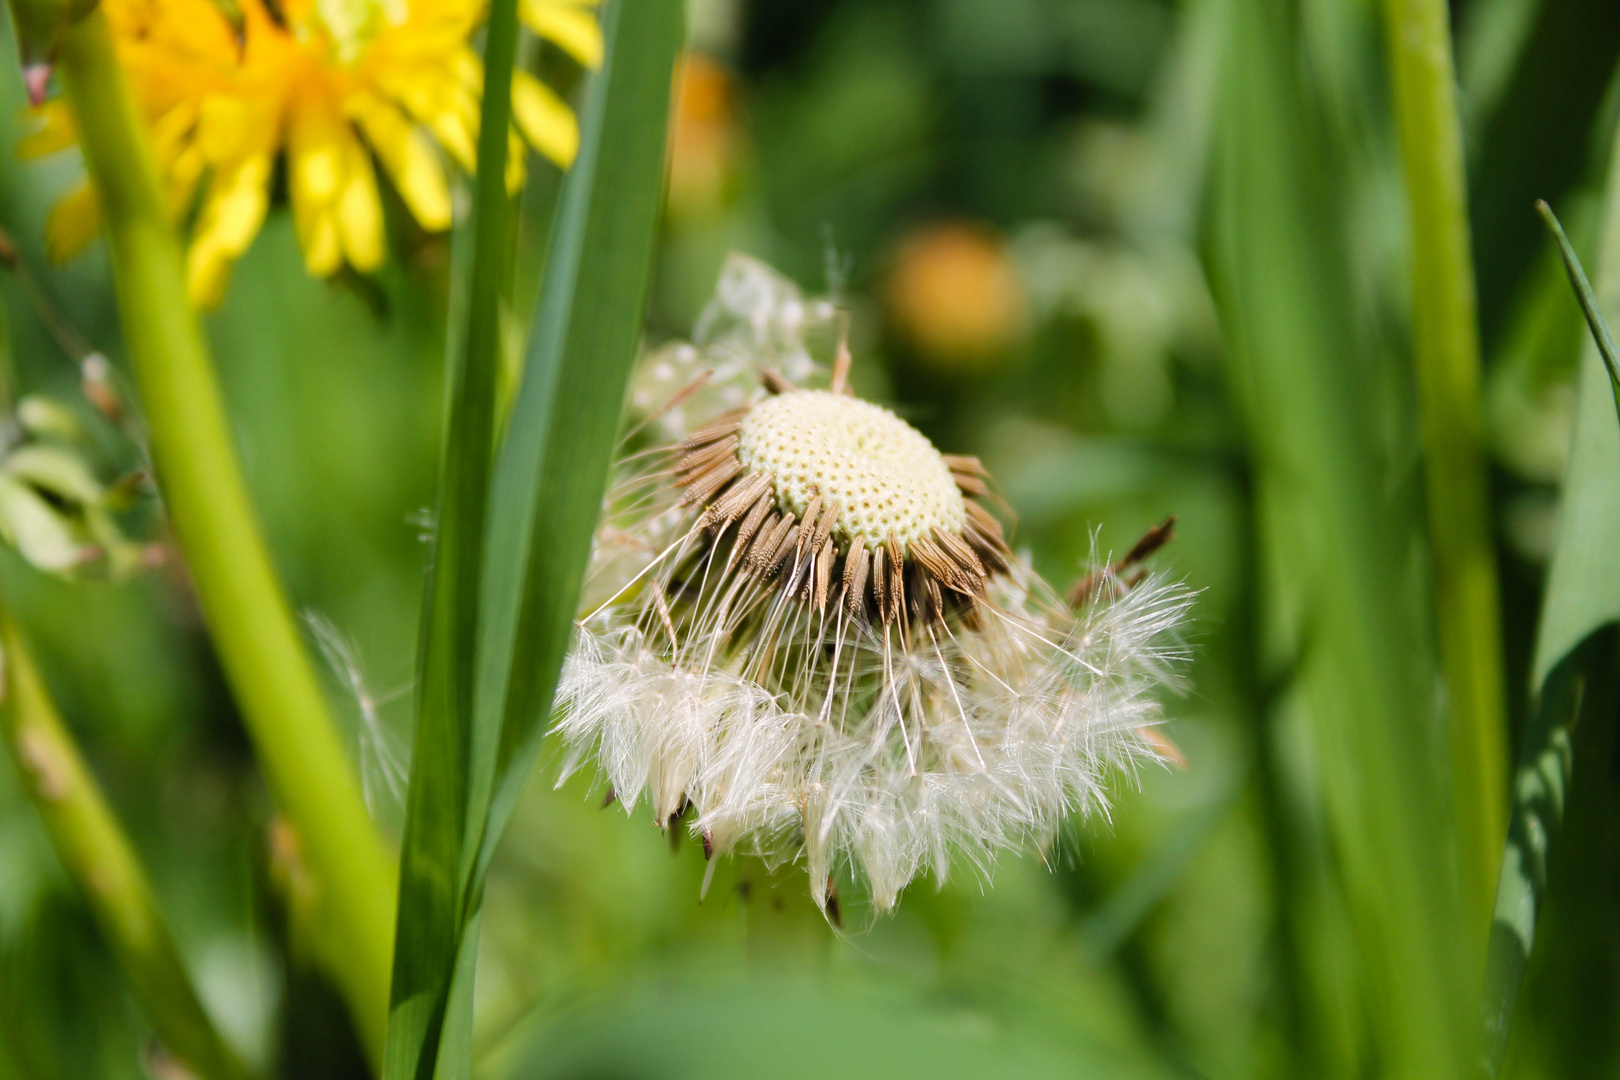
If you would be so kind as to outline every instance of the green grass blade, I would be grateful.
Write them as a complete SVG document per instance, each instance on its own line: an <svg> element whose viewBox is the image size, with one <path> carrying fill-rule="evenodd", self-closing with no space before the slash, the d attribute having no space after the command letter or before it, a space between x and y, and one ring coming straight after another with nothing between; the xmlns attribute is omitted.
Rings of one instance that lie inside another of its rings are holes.
<svg viewBox="0 0 1620 1080"><path fill-rule="evenodd" d="M473 244L465 281L457 281L461 325L453 328L447 365L448 405L432 560L426 587L418 670L417 716L404 833L389 1026L383 1073L388 1078L425 1075L438 1055L440 1031L456 965L466 907L462 867L470 822L482 820L482 807L469 802L473 753L473 701L479 597L499 373L499 305L506 268L511 201L505 181L511 120L511 91L517 36L516 0L494 0L490 10L484 56L485 71L472 224Z"/></svg>
<svg viewBox="0 0 1620 1080"><path fill-rule="evenodd" d="M1356 1075L1375 1060L1385 1076L1451 1076L1460 1072L1468 1032L1454 888L1442 868L1450 865L1449 800L1434 763L1433 679L1423 615L1427 592L1408 555L1421 526L1414 500L1392 498L1391 463L1378 434L1389 422L1377 386L1396 362L1369 336L1349 270L1355 169L1365 168L1302 73L1309 70L1297 6L1278 0L1234 0L1216 145L1211 264L1235 392L1241 395L1253 454L1269 597L1266 632L1277 659L1292 664L1294 708L1308 726L1310 784L1298 794L1322 800L1334 882L1353 931L1354 949L1332 954L1332 978L1313 981L1303 1014L1314 1075ZM1329 1035L1343 1025L1344 998L1365 1017L1341 1043ZM1297 894L1279 898L1312 915L1314 899ZM1313 963L1332 943L1311 941Z"/></svg>
<svg viewBox="0 0 1620 1080"><path fill-rule="evenodd" d="M413 771L387 1078L464 1075L470 1067L470 1011L481 875L519 786L560 667L616 433L623 389L639 338L661 198L665 130L673 65L685 24L679 0L618 0L603 8L606 61L587 89L580 152L565 182L522 389L507 427L485 523L498 344L494 334L505 224L481 216L470 284L467 345L452 408L432 600L425 624L422 701ZM511 28L512 3L492 11L486 86L511 72L510 43L496 56L497 37ZM486 180L502 173L480 157L479 214L506 197ZM495 111L485 95L485 133ZM490 800L505 795L491 822ZM476 647L477 681L470 674Z"/></svg>
<svg viewBox="0 0 1620 1080"><path fill-rule="evenodd" d="M1411 224L1413 355L1423 425L1429 543L1435 574L1436 632L1449 698L1453 798L1465 912L1485 926L1506 820L1506 718L1498 577L1486 477L1478 327L1468 224L1462 143L1446 0L1387 0L1386 31Z"/></svg>
<svg viewBox="0 0 1620 1080"><path fill-rule="evenodd" d="M1567 810L1577 757L1588 742L1580 723L1584 714L1593 723L1608 722L1599 712L1620 686L1617 676L1616 624L1620 624L1620 563L1614 559L1614 541L1620 534L1620 425L1609 403L1620 411L1620 367L1601 307L1616 311L1616 293L1620 286L1620 169L1611 171L1601 261L1605 304L1601 305L1563 231L1546 203L1537 204L1560 250L1594 338L1582 357L1573 449L1563 491L1560 527L1539 627L1533 673L1536 696L1523 739L1514 786L1514 800L1488 947L1485 992L1485 1053L1489 1076L1499 1076L1507 1049L1515 1008L1535 939L1537 916L1545 898L1551 854Z"/></svg>
<svg viewBox="0 0 1620 1080"><path fill-rule="evenodd" d="M204 1011L165 922L139 858L105 800L57 709L16 624L0 613L0 663L3 667L3 706L0 710L0 732L15 758L61 862L75 880L135 996L164 1046L202 1080L239 1080L247 1072Z"/></svg>
<svg viewBox="0 0 1620 1080"><path fill-rule="evenodd" d="M626 382L639 342L662 198L665 136L674 66L684 33L683 0L619 0L604 9L608 56L583 109L581 151L564 185L522 386L498 466L485 597L485 633L479 676L479 726L498 720L501 739L491 778L492 805L475 872L481 877L533 762L573 626L575 609L619 424Z"/></svg>
<svg viewBox="0 0 1620 1080"><path fill-rule="evenodd" d="M1599 308L1596 296L1580 262L1559 220L1545 201L1537 200L1536 208L1552 233L1576 296L1610 380L1616 405L1617 415L1620 415L1620 354Z"/></svg>

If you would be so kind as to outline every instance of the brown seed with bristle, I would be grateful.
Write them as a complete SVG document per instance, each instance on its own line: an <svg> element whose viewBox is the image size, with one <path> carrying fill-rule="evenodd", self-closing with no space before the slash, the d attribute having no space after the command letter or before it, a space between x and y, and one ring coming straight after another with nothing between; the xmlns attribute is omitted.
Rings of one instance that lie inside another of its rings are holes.
<svg viewBox="0 0 1620 1080"><path fill-rule="evenodd" d="M805 508L802 519L804 527L801 531L801 535L795 557L801 557L807 547L813 552L816 546L811 543L814 535L814 528L817 522L822 506L822 499L819 494L812 497Z"/></svg>
<svg viewBox="0 0 1620 1080"><path fill-rule="evenodd" d="M825 611L829 590L832 565L837 555L836 547L829 538L823 541L816 557L814 601L817 611Z"/></svg>
<svg viewBox="0 0 1620 1080"><path fill-rule="evenodd" d="M663 626L669 636L673 648L679 649L680 644L669 608L664 593L663 588L655 578L650 584L650 590L658 613Z"/></svg>
<svg viewBox="0 0 1620 1080"><path fill-rule="evenodd" d="M941 454L941 458L952 473L988 478L989 473L978 457L971 455Z"/></svg>
<svg viewBox="0 0 1620 1080"><path fill-rule="evenodd" d="M773 510L769 515L757 535L744 560L745 570L750 573L760 573L765 562L775 550L778 543L792 523L793 515L780 516Z"/></svg>
<svg viewBox="0 0 1620 1080"><path fill-rule="evenodd" d="M889 622L900 616L904 599L904 566L902 554L897 546L892 545L888 547L889 565L889 586L890 598L889 609L884 621Z"/></svg>
<svg viewBox="0 0 1620 1080"><path fill-rule="evenodd" d="M988 573L1005 573L1010 569L1009 554L1004 544L1000 544L971 532L969 541Z"/></svg>
<svg viewBox="0 0 1620 1080"><path fill-rule="evenodd" d="M845 561L844 585L847 608L851 616L859 616L863 610L866 597L865 592L870 572L870 563L869 556L864 547L864 538L857 536Z"/></svg>
<svg viewBox="0 0 1620 1080"><path fill-rule="evenodd" d="M988 486L982 478L972 475L952 472L952 476L959 490L966 496L972 498L986 497L989 492Z"/></svg>
<svg viewBox="0 0 1620 1080"><path fill-rule="evenodd" d="M791 525L781 538L776 549L762 567L762 576L768 578L774 576L782 566L790 554L796 550L799 536L803 530L797 525ZM791 513L786 520L791 522L792 517Z"/></svg>
<svg viewBox="0 0 1620 1080"><path fill-rule="evenodd" d="M1117 577L1149 557L1173 538L1177 517L1172 515L1159 525L1149 528L1126 555L1111 566L1107 572ZM1099 570L1085 576L1070 591L1067 598L1070 608L1077 608L1094 600L1104 577L1104 571ZM1132 589L1146 577L1145 569L1119 581L1125 590Z"/></svg>
<svg viewBox="0 0 1620 1080"><path fill-rule="evenodd" d="M927 575L944 580L954 586L954 574L946 558L933 542L925 537L918 537L910 544L910 553L914 561Z"/></svg>
<svg viewBox="0 0 1620 1080"><path fill-rule="evenodd" d="M771 394L776 395L797 391L798 387L778 372L769 368L760 370L760 379L763 386Z"/></svg>
<svg viewBox="0 0 1620 1080"><path fill-rule="evenodd" d="M969 543L961 537L937 528L933 532L934 540L945 554L964 571L976 580L973 587L975 592L981 591L985 580L988 576L987 571Z"/></svg>
<svg viewBox="0 0 1620 1080"><path fill-rule="evenodd" d="M689 451L713 442L735 433L740 429L742 417L746 414L747 408L731 410L717 417L691 435L675 448L679 451Z"/></svg>
<svg viewBox="0 0 1620 1080"><path fill-rule="evenodd" d="M840 515L840 507L835 501L826 505L819 519L815 524L814 533L811 544L812 549L819 550L832 532ZM807 511L806 518L807 522L811 520L811 516Z"/></svg>
<svg viewBox="0 0 1620 1080"><path fill-rule="evenodd" d="M981 505L975 502L968 501L964 503L968 524L987 536L999 539L1003 538L1003 531L999 521Z"/></svg>
<svg viewBox="0 0 1620 1080"><path fill-rule="evenodd" d="M876 612L880 620L887 623L889 619L887 588L886 554L882 544L874 547L871 556L871 566L872 588Z"/></svg>
<svg viewBox="0 0 1620 1080"><path fill-rule="evenodd" d="M770 479L762 474L750 474L727 490L720 498L711 503L704 513L706 522L722 531L769 493Z"/></svg>
<svg viewBox="0 0 1620 1080"><path fill-rule="evenodd" d="M760 496L742 520L733 544L732 551L728 564L728 569L734 566L744 558L750 542L762 526L775 506L774 496L770 491L770 477L764 477L766 492Z"/></svg>
<svg viewBox="0 0 1620 1080"><path fill-rule="evenodd" d="M733 457L729 457L716 462L690 480L687 490L681 501L681 505L692 505L703 502L718 491L744 470L744 466Z"/></svg>
<svg viewBox="0 0 1620 1080"><path fill-rule="evenodd" d="M738 444L738 436L733 434L710 444L692 450L684 455L676 464L675 471L678 475L700 472L714 462L728 455L735 455Z"/></svg>

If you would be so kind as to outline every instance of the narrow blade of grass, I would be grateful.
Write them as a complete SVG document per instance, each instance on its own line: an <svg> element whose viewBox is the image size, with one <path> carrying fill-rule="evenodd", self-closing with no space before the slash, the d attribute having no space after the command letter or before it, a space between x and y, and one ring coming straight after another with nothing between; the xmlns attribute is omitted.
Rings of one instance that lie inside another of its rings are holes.
<svg viewBox="0 0 1620 1080"><path fill-rule="evenodd" d="M466 1076L470 1068L471 1000L483 873L533 757L564 655L616 433L625 383L639 340L661 199L665 132L674 62L685 25L681 0L615 0L603 9L606 60L587 88L578 156L564 184L524 376L498 459L485 527L485 495L442 500L455 516L439 520L439 550L458 543L457 582L440 583L449 565L440 554L425 638L423 698L407 830L407 853L387 1078ZM493 423L497 276L480 282L479 267L499 261L505 252L487 219L481 220L469 302L468 350L453 406L451 439L478 442L447 447L445 484L489 484L488 463L471 461L488 446ZM488 94L511 72L509 53L488 60ZM491 17L491 49L509 24L514 5L498 3ZM455 430L456 413L476 409L481 415ZM480 158L480 178L502 174ZM476 679L468 683L470 657L476 646ZM480 191L479 213L490 204ZM473 402L475 373L481 398Z"/></svg>
<svg viewBox="0 0 1620 1080"><path fill-rule="evenodd" d="M1484 461L1479 338L1467 214L1463 156L1446 0L1387 0L1386 33L1411 222L1413 355L1423 427L1429 542L1435 574L1436 631L1449 699L1453 797L1465 911L1484 927L1506 819L1506 719L1497 571Z"/></svg>
<svg viewBox="0 0 1620 1080"><path fill-rule="evenodd" d="M1535 698L1520 750L1508 836L1503 855L1487 958L1485 993L1485 1054L1489 1076L1500 1074L1546 888L1551 857L1568 805L1577 756L1587 741L1581 733L1582 716L1592 716L1618 689L1616 624L1620 622L1620 564L1613 556L1620 530L1620 367L1601 306L1560 224L1544 202L1537 205L1556 241L1593 337L1581 360L1573 452L1563 490L1560 526L1539 627L1533 673ZM1620 282L1620 169L1611 168L1601 260L1604 295L1612 312Z"/></svg>
<svg viewBox="0 0 1620 1080"><path fill-rule="evenodd" d="M1354 947L1332 954L1333 978L1313 981L1303 1013L1316 1075L1355 1075L1374 1061L1391 1076L1451 1076L1461 1070L1467 1033L1454 888L1440 868L1449 866L1448 799L1434 767L1433 669L1424 637L1426 590L1408 555L1420 524L1415 501L1392 498L1391 465L1378 433L1389 421L1376 386L1395 362L1361 331L1365 314L1349 274L1355 168L1364 168L1301 73L1308 70L1297 6L1275 0L1241 0L1230 5L1231 47L1225 65L1214 175L1212 268L1236 393L1241 394L1251 441L1271 602L1265 633L1299 687L1291 706L1304 723L1312 782L1298 794L1322 799L1332 870L1323 880L1341 891ZM1309 918L1329 901L1298 894L1281 898ZM1333 943L1315 940L1303 946L1323 956ZM1363 1023L1344 1025L1345 1006L1362 1014ZM1327 1034L1349 1026L1342 1041Z"/></svg>
<svg viewBox="0 0 1620 1080"><path fill-rule="evenodd" d="M1545 201L1537 200L1536 207L1552 234L1580 306L1610 381L1618 415L1620 415L1620 354L1600 310L1596 296L1580 262L1559 220Z"/></svg>
<svg viewBox="0 0 1620 1080"><path fill-rule="evenodd" d="M239 1080L247 1072L205 1013L165 922L139 858L107 804L53 702L20 630L8 616L0 613L0 661L4 674L0 727L62 863L77 884L136 998L164 1046L202 1080Z"/></svg>
<svg viewBox="0 0 1620 1080"><path fill-rule="evenodd" d="M516 0L493 0L487 28L470 259L457 286L452 328L446 368L449 390L432 558L425 591L418 670L417 714L403 843L389 1023L383 1073L388 1078L424 1075L437 1056L444 1009L454 974L466 907L462 867L469 823L481 820L482 808L469 802L473 747L473 698L482 563L499 371L499 305L507 259L511 199L505 185L517 27Z"/></svg>
<svg viewBox="0 0 1620 1080"><path fill-rule="evenodd" d="M685 28L683 0L617 0L604 13L609 53L583 110L581 151L564 185L522 386L497 468L484 599L484 647L479 658L479 727L498 727L500 739L493 767L489 822L477 855L476 875L481 877L533 763L572 630L580 582L585 570L620 419L624 390L640 337L662 195L665 136L674 66Z"/></svg>

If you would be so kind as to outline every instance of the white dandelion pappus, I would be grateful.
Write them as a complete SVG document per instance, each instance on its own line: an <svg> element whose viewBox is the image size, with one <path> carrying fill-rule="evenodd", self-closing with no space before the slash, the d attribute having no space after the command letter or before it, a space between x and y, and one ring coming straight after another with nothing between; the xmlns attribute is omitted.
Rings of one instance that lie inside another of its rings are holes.
<svg viewBox="0 0 1620 1080"><path fill-rule="evenodd" d="M843 348L828 389L803 389L769 366L772 352L732 337L722 346L726 359L752 352L730 381L753 374L765 386L685 436L625 459L604 515L587 589L595 608L582 620L558 690L558 731L569 747L565 777L592 757L628 810L646 797L660 826L675 827L689 806L707 853L753 852L773 866L803 861L815 901L826 908L832 871L843 866L864 878L878 910L890 909L906 884L925 870L942 882L956 854L986 871L1001 848L1048 844L1066 816L1106 812L1105 776L1174 750L1150 729L1161 717L1154 691L1173 681L1184 652L1176 632L1191 602L1188 590L1133 568L1168 532L1152 534L1127 558L1086 578L1065 603L1008 547L998 521L982 507L989 477L975 458L946 455L892 412L849 395ZM766 303L803 303L790 288L756 290ZM689 367L702 355L683 345ZM744 272L771 273L747 261ZM769 310L754 321L774 326Z"/></svg>

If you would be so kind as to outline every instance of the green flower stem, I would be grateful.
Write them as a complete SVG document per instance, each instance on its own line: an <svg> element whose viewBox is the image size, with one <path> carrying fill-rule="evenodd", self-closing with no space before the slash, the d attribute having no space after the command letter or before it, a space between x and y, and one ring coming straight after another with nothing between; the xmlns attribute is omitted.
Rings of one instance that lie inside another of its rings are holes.
<svg viewBox="0 0 1620 1080"><path fill-rule="evenodd" d="M164 1046L204 1080L240 1080L247 1072L204 1011L162 917L138 858L101 794L54 705L15 623L0 613L0 651L4 672L0 729L24 779L27 792L40 813L59 858L79 887L139 1002Z"/></svg>
<svg viewBox="0 0 1620 1080"><path fill-rule="evenodd" d="M108 235L125 339L149 429L157 477L209 626L275 800L294 828L319 891L315 948L342 990L373 1061L380 1061L388 1002L396 869L361 800L361 792L255 520L201 328L186 299L181 252L140 122L116 62L108 24L99 10L74 24L63 35L58 64Z"/></svg>
<svg viewBox="0 0 1620 1080"><path fill-rule="evenodd" d="M1478 328L1466 208L1466 190L1447 7L1444 0L1386 0L1388 40L1412 229L1414 355L1423 423L1429 532L1435 568L1439 648L1450 699L1454 801L1459 837L1465 909L1483 927L1488 921L1506 825L1506 727L1496 562L1490 522L1483 445Z"/></svg>

